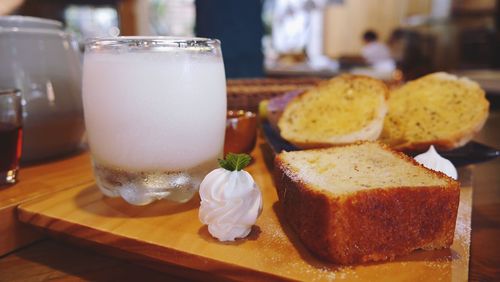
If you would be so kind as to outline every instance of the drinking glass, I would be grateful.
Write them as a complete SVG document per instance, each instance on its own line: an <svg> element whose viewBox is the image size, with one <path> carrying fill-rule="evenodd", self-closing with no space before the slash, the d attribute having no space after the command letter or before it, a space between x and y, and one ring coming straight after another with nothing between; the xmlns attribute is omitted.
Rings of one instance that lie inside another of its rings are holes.
<svg viewBox="0 0 500 282"><path fill-rule="evenodd" d="M22 144L22 116L21 95L19 90L13 89L9 89L7 90L0 90L0 185L11 184L16 183L18 179L19 161L21 156Z"/></svg>
<svg viewBox="0 0 500 282"><path fill-rule="evenodd" d="M140 37L114 37L88 40L85 47L83 74L83 95L84 113L96 184L104 194L111 197L121 197L133 205L144 205L159 199L167 199L178 202L186 202L197 192L200 182L208 172L217 167L217 159L222 157L224 141L226 110L226 89L224 69L219 40L203 38Z"/></svg>

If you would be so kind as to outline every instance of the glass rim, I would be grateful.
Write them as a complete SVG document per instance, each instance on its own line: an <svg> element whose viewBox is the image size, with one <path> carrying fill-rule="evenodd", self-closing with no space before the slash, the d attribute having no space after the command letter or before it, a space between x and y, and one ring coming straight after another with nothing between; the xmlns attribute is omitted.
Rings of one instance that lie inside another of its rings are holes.
<svg viewBox="0 0 500 282"><path fill-rule="evenodd" d="M131 47L142 47L151 48L160 47L179 48L194 47L192 48L201 47L216 47L220 46L220 41L217 39L198 37L182 37L160 36L119 36L115 37L99 37L89 38L85 40L85 47L88 48L97 47L108 48L128 46Z"/></svg>
<svg viewBox="0 0 500 282"><path fill-rule="evenodd" d="M15 88L7 88L3 89L0 89L0 95L6 95L13 94L17 96L20 95L21 91L19 89Z"/></svg>

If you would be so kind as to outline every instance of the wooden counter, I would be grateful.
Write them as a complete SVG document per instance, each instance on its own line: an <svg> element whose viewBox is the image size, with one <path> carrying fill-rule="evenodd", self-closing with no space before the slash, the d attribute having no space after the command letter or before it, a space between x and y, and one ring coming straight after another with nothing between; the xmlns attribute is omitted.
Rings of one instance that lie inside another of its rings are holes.
<svg viewBox="0 0 500 282"><path fill-rule="evenodd" d="M35 232L17 221L16 207L20 204L44 195L53 193L64 189L69 188L68 183L81 184L93 181L92 177L85 174L90 167L87 157L83 154L77 154L77 155L48 162L43 164L23 166L19 174L20 182L12 186L4 186L0 187L0 256L34 241L42 237L40 233Z"/></svg>

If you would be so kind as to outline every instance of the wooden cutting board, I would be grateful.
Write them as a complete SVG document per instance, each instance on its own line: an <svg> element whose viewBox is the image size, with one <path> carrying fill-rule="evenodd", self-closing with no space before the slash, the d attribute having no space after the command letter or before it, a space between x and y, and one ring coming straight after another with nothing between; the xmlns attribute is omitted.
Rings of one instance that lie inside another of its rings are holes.
<svg viewBox="0 0 500 282"><path fill-rule="evenodd" d="M81 184L19 206L19 217L22 221L46 230L70 241L92 245L103 251L161 269L175 270L184 269L180 274L207 280L210 276L230 279L267 281L281 279L287 280L326 281L338 279L363 281L464 281L468 279L472 193L470 170L460 170L462 186L459 213L453 246L450 250L428 251L419 251L391 262L350 266L336 266L317 259L306 250L284 221L271 177L264 161L268 156L262 146L253 151L254 162L248 169L262 190L264 203L262 214L248 237L232 243L221 243L211 237L207 229L198 220L199 199L195 198L186 204L178 205L163 201L142 207L131 206L120 200L103 197L94 184ZM66 177L64 181L74 181Z"/></svg>

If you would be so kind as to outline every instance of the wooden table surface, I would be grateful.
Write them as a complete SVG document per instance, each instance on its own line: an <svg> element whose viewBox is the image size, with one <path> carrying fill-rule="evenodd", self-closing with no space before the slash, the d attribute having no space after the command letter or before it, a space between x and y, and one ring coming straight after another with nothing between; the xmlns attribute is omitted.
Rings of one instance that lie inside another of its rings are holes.
<svg viewBox="0 0 500 282"><path fill-rule="evenodd" d="M53 239L43 238L29 245L0 257L0 281L40 281L51 280L92 281L133 281L137 280L152 281L186 281L172 275L154 270L147 266L139 266L132 262L109 257L94 252L85 248L66 244ZM471 254L469 277L470 281L500 281L500 159L473 166L473 183L474 189L472 223L472 231ZM494 109L484 129L475 139L480 142L496 147L500 147L500 111ZM23 177L23 182L32 182L52 177L62 177L60 171L56 173L54 169L63 169L60 163L56 165L52 162L28 167ZM71 163L81 156L74 156L61 163ZM162 271L170 272L168 266L164 266ZM7 189L16 189L22 182ZM0 246L5 243L1 241Z"/></svg>

